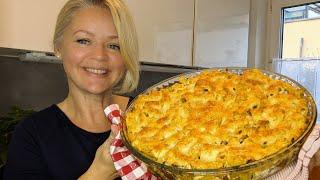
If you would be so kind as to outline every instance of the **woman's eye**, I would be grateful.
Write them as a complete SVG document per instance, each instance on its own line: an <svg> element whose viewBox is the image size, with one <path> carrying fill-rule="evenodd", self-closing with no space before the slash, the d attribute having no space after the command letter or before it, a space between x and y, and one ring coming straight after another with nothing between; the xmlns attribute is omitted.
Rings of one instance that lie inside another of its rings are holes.
<svg viewBox="0 0 320 180"><path fill-rule="evenodd" d="M91 42L87 39L79 39L75 41L78 43L83 45L87 45Z"/></svg>
<svg viewBox="0 0 320 180"><path fill-rule="evenodd" d="M120 50L120 46L117 44L111 44L107 46L109 47L107 48L110 48L114 50L119 51Z"/></svg>

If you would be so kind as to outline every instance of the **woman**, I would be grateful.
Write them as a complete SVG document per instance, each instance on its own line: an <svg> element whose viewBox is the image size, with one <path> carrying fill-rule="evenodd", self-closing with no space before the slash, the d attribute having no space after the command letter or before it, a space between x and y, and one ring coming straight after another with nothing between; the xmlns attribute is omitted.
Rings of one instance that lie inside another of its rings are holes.
<svg viewBox="0 0 320 180"><path fill-rule="evenodd" d="M105 116L103 111L105 107L112 103L118 103L117 98L113 98L113 93L126 93L136 88L139 76L138 55L138 49L135 30L127 8L121 0L69 0L61 10L57 20L53 43L56 56L61 59L68 79L69 92L67 98L61 102L45 109L24 120L17 126L9 148L8 158L3 179L114 179L117 175L109 153L109 147L114 135L111 131L111 126ZM113 131L117 129L112 126Z"/></svg>

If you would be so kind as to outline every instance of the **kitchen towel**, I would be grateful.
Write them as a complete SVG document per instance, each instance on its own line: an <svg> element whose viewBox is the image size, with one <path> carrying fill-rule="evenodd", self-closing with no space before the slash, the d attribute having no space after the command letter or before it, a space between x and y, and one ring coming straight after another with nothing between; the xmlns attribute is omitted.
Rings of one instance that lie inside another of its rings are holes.
<svg viewBox="0 0 320 180"><path fill-rule="evenodd" d="M157 180L158 178L153 175L152 174L143 163L138 161L124 145L122 140L121 137L120 132L118 132L110 147L110 152L115 168L116 169L123 180L132 180L136 179L143 180ZM119 107L117 104L113 104L109 106L104 110L104 111L109 121L113 124L117 125L121 125L121 112Z"/></svg>

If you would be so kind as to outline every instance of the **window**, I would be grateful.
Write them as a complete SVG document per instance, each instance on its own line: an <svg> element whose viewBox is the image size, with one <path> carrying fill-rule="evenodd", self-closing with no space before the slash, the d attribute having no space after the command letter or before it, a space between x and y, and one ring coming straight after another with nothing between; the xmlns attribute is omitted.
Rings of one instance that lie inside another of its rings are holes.
<svg viewBox="0 0 320 180"><path fill-rule="evenodd" d="M283 19L282 29L283 27L282 40L282 53L281 51L282 58L316 58L320 57L320 41L319 37L320 21L320 3L311 3L313 4L298 5L300 6L282 8Z"/></svg>
<svg viewBox="0 0 320 180"><path fill-rule="evenodd" d="M272 63L272 70L289 77L295 80L305 87L312 95L318 108L320 105L320 40L319 36L320 22L320 1L302 0L273 0L272 2L270 19L269 24L271 27L268 33L270 39L268 47L270 48L268 56ZM320 115L318 111L318 116L317 123L320 124Z"/></svg>

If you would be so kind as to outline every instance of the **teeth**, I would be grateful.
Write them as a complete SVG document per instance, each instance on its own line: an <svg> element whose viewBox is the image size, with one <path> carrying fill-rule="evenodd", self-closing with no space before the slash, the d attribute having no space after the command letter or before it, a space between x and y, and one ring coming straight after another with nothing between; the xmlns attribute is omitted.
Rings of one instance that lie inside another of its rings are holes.
<svg viewBox="0 0 320 180"><path fill-rule="evenodd" d="M89 68L85 68L86 71L97 74L104 74L108 71L104 70L98 69Z"/></svg>

